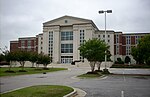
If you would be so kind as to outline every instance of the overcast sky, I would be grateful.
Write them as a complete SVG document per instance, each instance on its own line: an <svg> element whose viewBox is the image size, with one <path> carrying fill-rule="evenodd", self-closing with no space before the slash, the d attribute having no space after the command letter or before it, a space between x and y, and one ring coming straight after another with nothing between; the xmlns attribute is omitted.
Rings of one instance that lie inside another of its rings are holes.
<svg viewBox="0 0 150 97"><path fill-rule="evenodd" d="M17 40L20 37L25 37L34 36L42 32L42 23L59 17L61 16L68 15L82 18L91 19L96 24L99 29L104 29L104 14L98 14L99 9L100 10L106 10L110 9L114 12L110 14L107 14L107 29L110 29L116 31L122 31L123 33L132 32L150 32L150 0L0 0L0 48L4 48L4 46L7 46L9 50L9 41L13 40Z"/></svg>

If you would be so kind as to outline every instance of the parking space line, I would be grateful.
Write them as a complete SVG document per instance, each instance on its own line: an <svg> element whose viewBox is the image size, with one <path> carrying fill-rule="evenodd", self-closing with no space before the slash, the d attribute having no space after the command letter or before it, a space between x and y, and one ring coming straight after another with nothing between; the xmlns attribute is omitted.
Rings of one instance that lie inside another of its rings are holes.
<svg viewBox="0 0 150 97"><path fill-rule="evenodd" d="M124 97L124 91L121 91L121 97Z"/></svg>
<svg viewBox="0 0 150 97"><path fill-rule="evenodd" d="M123 71L123 80L126 81L126 79Z"/></svg>

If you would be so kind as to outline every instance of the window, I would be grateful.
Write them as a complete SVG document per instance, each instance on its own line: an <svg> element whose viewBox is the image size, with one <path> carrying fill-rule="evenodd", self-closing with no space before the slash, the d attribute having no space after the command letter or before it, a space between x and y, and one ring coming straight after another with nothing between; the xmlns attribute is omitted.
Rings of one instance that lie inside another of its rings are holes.
<svg viewBox="0 0 150 97"><path fill-rule="evenodd" d="M110 35L108 35L108 38L110 38Z"/></svg>
<svg viewBox="0 0 150 97"><path fill-rule="evenodd" d="M80 45L84 43L84 30L80 30Z"/></svg>
<svg viewBox="0 0 150 97"><path fill-rule="evenodd" d="M131 44L131 38L130 40L131 37L130 36L126 36L126 44Z"/></svg>
<svg viewBox="0 0 150 97"><path fill-rule="evenodd" d="M130 46L126 46L126 55L130 55L131 51L131 47Z"/></svg>
<svg viewBox="0 0 150 97"><path fill-rule="evenodd" d="M67 19L66 21L65 19L65 23L68 23Z"/></svg>
<svg viewBox="0 0 150 97"><path fill-rule="evenodd" d="M117 44L116 49L116 55L120 54L119 53L119 46Z"/></svg>
<svg viewBox="0 0 150 97"><path fill-rule="evenodd" d="M116 35L116 43L119 43L119 35Z"/></svg>
<svg viewBox="0 0 150 97"><path fill-rule="evenodd" d="M110 41L111 40L108 40L108 44Z"/></svg>
<svg viewBox="0 0 150 97"><path fill-rule="evenodd" d="M50 31L49 34L49 52L48 50L49 54L48 55L52 57L53 55L53 31Z"/></svg>
<svg viewBox="0 0 150 97"><path fill-rule="evenodd" d="M103 35L103 38L105 38L105 35Z"/></svg>
<svg viewBox="0 0 150 97"><path fill-rule="evenodd" d="M73 53L73 44L61 44L61 53Z"/></svg>
<svg viewBox="0 0 150 97"><path fill-rule="evenodd" d="M69 40L73 40L73 32L61 32L61 39L62 41Z"/></svg>
<svg viewBox="0 0 150 97"><path fill-rule="evenodd" d="M31 40L28 40L27 43L28 47L32 46L31 45Z"/></svg>
<svg viewBox="0 0 150 97"><path fill-rule="evenodd" d="M73 56L61 56L61 63L71 63L73 60Z"/></svg>
<svg viewBox="0 0 150 97"><path fill-rule="evenodd" d="M21 42L21 46L25 46L25 41L22 40Z"/></svg>

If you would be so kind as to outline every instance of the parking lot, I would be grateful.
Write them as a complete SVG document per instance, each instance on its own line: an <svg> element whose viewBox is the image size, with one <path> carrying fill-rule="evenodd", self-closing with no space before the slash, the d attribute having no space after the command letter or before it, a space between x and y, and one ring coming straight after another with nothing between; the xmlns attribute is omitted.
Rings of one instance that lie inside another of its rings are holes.
<svg viewBox="0 0 150 97"><path fill-rule="evenodd" d="M85 79L81 80L78 82L71 84L75 87L81 88L82 89L87 92L87 93L86 97L150 97L150 77L148 76L122 76L114 75L110 75L103 79Z"/></svg>
<svg viewBox="0 0 150 97"><path fill-rule="evenodd" d="M85 73L91 69L89 68L85 67L79 67L71 66L73 67L69 67L69 70L63 71L53 72L45 74L40 74L26 75L10 77L1 77L0 80L0 88L1 86L0 92L2 93L10 91L16 89L34 85L48 84L52 85L54 84L61 85L65 85L74 87L79 88L83 90L87 93L86 97L150 97L150 76L136 76L124 75L127 74L150 74L150 69L110 69L111 72L117 74L123 74L121 75L110 75L103 78L85 79L79 79L75 76Z"/></svg>

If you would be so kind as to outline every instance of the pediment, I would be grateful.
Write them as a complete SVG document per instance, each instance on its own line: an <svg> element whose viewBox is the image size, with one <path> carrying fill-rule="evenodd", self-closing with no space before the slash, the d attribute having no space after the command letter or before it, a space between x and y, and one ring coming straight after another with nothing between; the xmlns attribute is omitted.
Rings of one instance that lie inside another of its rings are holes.
<svg viewBox="0 0 150 97"><path fill-rule="evenodd" d="M69 16L63 16L61 17L56 19L43 23L44 26L48 26L57 25L61 25L59 26L63 25L67 25L80 24L89 23L93 23L92 20L80 18Z"/></svg>

